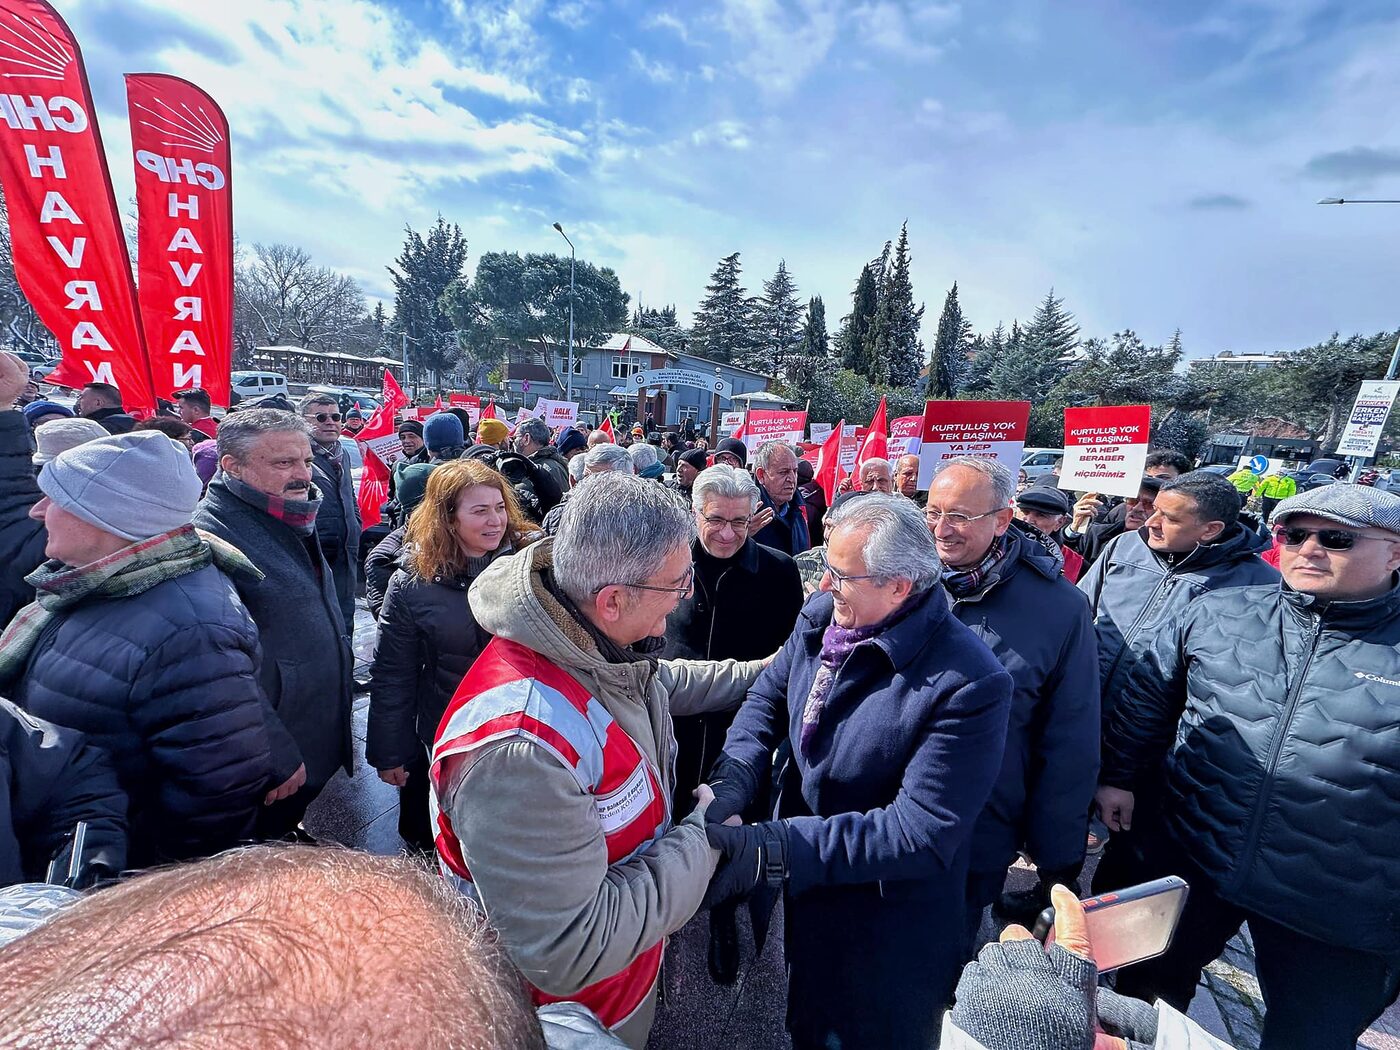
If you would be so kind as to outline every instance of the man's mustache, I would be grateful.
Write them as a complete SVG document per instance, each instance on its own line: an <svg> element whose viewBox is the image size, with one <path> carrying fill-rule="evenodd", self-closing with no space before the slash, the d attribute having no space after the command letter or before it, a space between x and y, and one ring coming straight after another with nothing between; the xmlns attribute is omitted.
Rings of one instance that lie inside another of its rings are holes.
<svg viewBox="0 0 1400 1050"><path fill-rule="evenodd" d="M296 482L292 482L287 484L284 488L284 494L304 493L309 491L309 484Z"/></svg>

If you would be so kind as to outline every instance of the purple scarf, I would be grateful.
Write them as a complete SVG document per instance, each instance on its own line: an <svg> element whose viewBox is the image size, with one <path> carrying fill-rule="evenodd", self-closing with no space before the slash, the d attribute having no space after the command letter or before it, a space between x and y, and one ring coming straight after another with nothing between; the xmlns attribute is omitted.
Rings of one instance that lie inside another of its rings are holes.
<svg viewBox="0 0 1400 1050"><path fill-rule="evenodd" d="M804 706L798 746L803 757L810 757L810 748L836 676L842 666L855 649L886 631L919 606L934 588L921 594L912 596L901 606L881 621L864 627L845 628L832 621L824 631L819 658L820 663Z"/></svg>

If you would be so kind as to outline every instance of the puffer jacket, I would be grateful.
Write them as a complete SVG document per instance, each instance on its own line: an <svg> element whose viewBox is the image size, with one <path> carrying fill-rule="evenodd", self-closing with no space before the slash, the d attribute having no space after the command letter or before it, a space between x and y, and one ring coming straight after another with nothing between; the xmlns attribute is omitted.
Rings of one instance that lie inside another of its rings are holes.
<svg viewBox="0 0 1400 1050"><path fill-rule="evenodd" d="M992 794L974 829L971 871L984 872L1004 869L1022 847L1043 870L1059 870L1081 862L1085 849L1088 809L1096 788L1100 739L1099 687L1095 637L1085 597L1061 576L1060 561L1035 534L1015 523L1006 534L1007 553L976 594L951 600L953 614L978 635L1012 676L1014 686L1003 761Z"/></svg>
<svg viewBox="0 0 1400 1050"><path fill-rule="evenodd" d="M1270 584L1279 580L1277 571L1257 557L1271 546L1267 538L1237 522L1220 542L1199 546L1185 555L1163 555L1148 547L1145 528L1114 539L1077 585L1088 596L1097 634L1103 718L1108 719L1129 675L1159 628L1178 621L1192 601L1209 591Z"/></svg>
<svg viewBox="0 0 1400 1050"><path fill-rule="evenodd" d="M34 600L34 588L23 579L44 561L47 534L43 523L29 518L29 512L43 495L38 487L32 459L33 439L23 415L18 411L1 411L0 416L0 627L6 625L21 608Z"/></svg>
<svg viewBox="0 0 1400 1050"><path fill-rule="evenodd" d="M552 996L569 997L626 967L632 960L686 923L699 907L716 863L699 814L693 814L627 859L610 864L596 801L554 751L526 739L507 737L476 759L458 781L446 769L446 807L478 896L512 960L536 987ZM530 650L580 683L635 744L660 780L668 806L674 780L672 715L735 707L762 668L761 662L665 660L611 663L547 589L543 575L551 570L553 540L546 539L493 563L468 590L471 609L482 630ZM615 1030L630 1046L644 1046L653 1015L654 998Z"/></svg>
<svg viewBox="0 0 1400 1050"><path fill-rule="evenodd" d="M122 787L130 798L130 863L135 866L205 855L230 847L249 834L264 793L275 784L268 723L275 722L256 677L261 660L258 633L230 578L212 564L129 597L88 599L65 610L41 632L22 674L9 687L13 702L35 716L82 733L111 756Z"/></svg>
<svg viewBox="0 0 1400 1050"><path fill-rule="evenodd" d="M395 570L388 584L379 617L379 628L372 671L365 758L374 768L384 770L406 765L429 748L448 704L468 670L492 637L477 624L467 597L468 588L490 561L490 557L478 560L465 572L452 576L419 577L406 563Z"/></svg>
<svg viewBox="0 0 1400 1050"><path fill-rule="evenodd" d="M1400 950L1400 757L1400 586L1371 601L1323 603L1280 584L1216 592L1199 599L1175 624L1163 629L1135 668L1106 735L1102 782L1132 791L1153 775L1166 755L1162 815L1169 835L1209 877L1220 897L1326 943L1395 956Z"/></svg>
<svg viewBox="0 0 1400 1050"><path fill-rule="evenodd" d="M400 526L389 533L367 556L364 567L366 605L373 619L379 620L390 580L398 568L399 558L403 548L406 526Z"/></svg>
<svg viewBox="0 0 1400 1050"><path fill-rule="evenodd" d="M359 556L362 528L349 453L341 443L328 447L313 441L313 482L321 492L322 500L316 519L316 530L326 561L330 567L347 637L353 633L355 602L360 564Z"/></svg>

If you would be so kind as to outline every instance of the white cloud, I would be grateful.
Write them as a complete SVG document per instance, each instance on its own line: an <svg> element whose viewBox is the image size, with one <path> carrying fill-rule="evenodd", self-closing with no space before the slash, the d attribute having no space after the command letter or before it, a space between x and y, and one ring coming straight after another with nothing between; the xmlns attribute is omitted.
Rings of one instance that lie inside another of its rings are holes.
<svg viewBox="0 0 1400 1050"><path fill-rule="evenodd" d="M567 102L575 104L592 100L592 89L590 83L586 79L574 77L570 79L566 86L564 96Z"/></svg>
<svg viewBox="0 0 1400 1050"><path fill-rule="evenodd" d="M675 15L665 12L657 12L643 23L644 28L669 30L677 35L682 42L689 43L690 39L689 31L685 23Z"/></svg>
<svg viewBox="0 0 1400 1050"><path fill-rule="evenodd" d="M567 0L556 4L549 12L549 17L570 29L577 30L581 29L589 23L595 14L595 4L584 0Z"/></svg>
<svg viewBox="0 0 1400 1050"><path fill-rule="evenodd" d="M943 45L926 38L930 31L943 35L942 31L959 17L958 5L932 5L917 8L912 14L904 5L893 0L878 0L861 4L852 11L852 18L863 41L871 47L913 61L932 61L942 53Z"/></svg>
<svg viewBox="0 0 1400 1050"><path fill-rule="evenodd" d="M720 120L711 125L695 130L690 137L693 144L697 146L714 145L733 150L747 150L752 143L747 126L742 121L730 120Z"/></svg>
<svg viewBox="0 0 1400 1050"><path fill-rule="evenodd" d="M794 91L827 56L837 36L838 24L838 4L833 0L797 0L791 4L783 0L723 0L719 22L737 49L736 68L770 94L785 95Z"/></svg>
<svg viewBox="0 0 1400 1050"><path fill-rule="evenodd" d="M630 54L630 60L632 68L654 83L670 83L676 79L676 70L661 60L650 60L637 49L631 49Z"/></svg>

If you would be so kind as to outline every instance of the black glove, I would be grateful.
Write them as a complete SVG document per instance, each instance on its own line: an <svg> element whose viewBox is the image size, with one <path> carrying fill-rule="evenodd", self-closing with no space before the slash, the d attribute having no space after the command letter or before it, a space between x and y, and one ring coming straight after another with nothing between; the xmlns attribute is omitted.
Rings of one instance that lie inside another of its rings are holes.
<svg viewBox="0 0 1400 1050"><path fill-rule="evenodd" d="M743 898L760 885L779 886L786 877L788 860L787 826L781 821L770 821L764 823L739 826L708 824L706 830L709 844L721 852L721 860L702 904L702 908L711 908L726 901Z"/></svg>
<svg viewBox="0 0 1400 1050"><path fill-rule="evenodd" d="M705 818L707 824L722 823L731 816L741 814L756 794L757 776L750 766L722 754L718 758L707 782L713 791L715 798L706 809Z"/></svg>
<svg viewBox="0 0 1400 1050"><path fill-rule="evenodd" d="M988 1050L1091 1050L1095 1041L1095 992L1098 974L1095 965L1056 944L1047 952L1035 938L989 943L964 970L958 984L951 1019L957 1027L980 1042Z"/></svg>

